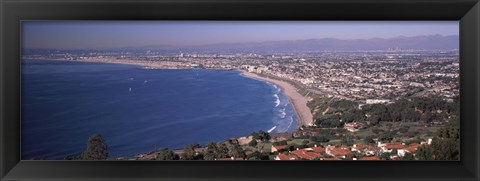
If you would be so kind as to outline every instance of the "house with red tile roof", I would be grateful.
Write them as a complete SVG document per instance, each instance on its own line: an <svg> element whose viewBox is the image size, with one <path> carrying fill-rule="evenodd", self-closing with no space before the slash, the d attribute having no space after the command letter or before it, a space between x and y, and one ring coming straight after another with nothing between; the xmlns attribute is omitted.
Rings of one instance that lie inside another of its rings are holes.
<svg viewBox="0 0 480 181"><path fill-rule="evenodd" d="M321 155L318 153L313 152L312 149L298 149L294 151L289 152L292 154L302 159L311 160L316 159L314 158L319 158Z"/></svg>
<svg viewBox="0 0 480 181"><path fill-rule="evenodd" d="M325 150L325 148L324 147L315 145L315 146L311 148L313 152L318 153L324 152Z"/></svg>
<svg viewBox="0 0 480 181"><path fill-rule="evenodd" d="M286 149L287 145L282 145L276 146L272 145L271 150L272 154L274 152L282 151Z"/></svg>
<svg viewBox="0 0 480 181"><path fill-rule="evenodd" d="M325 151L327 154L332 156L335 157L344 159L348 157L352 156L352 154L349 149L348 147L343 147L327 146Z"/></svg>
<svg viewBox="0 0 480 181"><path fill-rule="evenodd" d="M365 160L369 161L376 160L380 160L379 157L375 156L366 156L368 157L363 157L357 160Z"/></svg>
<svg viewBox="0 0 480 181"><path fill-rule="evenodd" d="M351 148L352 153L353 151L360 152L358 153L362 152L362 150L368 145L358 144L353 144L353 146Z"/></svg>
<svg viewBox="0 0 480 181"><path fill-rule="evenodd" d="M402 149L406 146L402 143L398 142L393 142L395 143L390 143L380 144L379 142L379 146L382 150L380 151L385 152L391 153L389 152L391 152L395 149L397 150Z"/></svg>
<svg viewBox="0 0 480 181"><path fill-rule="evenodd" d="M332 158L320 158L320 160L327 160L325 161L330 160L341 160L341 159L334 157Z"/></svg>
<svg viewBox="0 0 480 181"><path fill-rule="evenodd" d="M370 156L375 155L378 151L379 153L380 149L376 147L368 145L362 144L355 144L351 147L351 151L354 152L365 154L365 155Z"/></svg>
<svg viewBox="0 0 480 181"><path fill-rule="evenodd" d="M411 153L415 152L418 148L418 147L422 145L419 144L417 143L413 143L408 146L401 149L398 149L397 155L402 157L407 153Z"/></svg>
<svg viewBox="0 0 480 181"><path fill-rule="evenodd" d="M275 158L275 160L297 160L299 159L295 156L290 154L289 155L280 153L281 154L278 154Z"/></svg>

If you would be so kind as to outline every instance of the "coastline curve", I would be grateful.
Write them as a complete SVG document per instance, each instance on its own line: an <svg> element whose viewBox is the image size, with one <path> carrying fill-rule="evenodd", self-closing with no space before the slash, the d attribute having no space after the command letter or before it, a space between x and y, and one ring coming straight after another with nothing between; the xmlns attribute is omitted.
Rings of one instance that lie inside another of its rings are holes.
<svg viewBox="0 0 480 181"><path fill-rule="evenodd" d="M295 112L297 116L299 121L297 125L298 127L311 125L313 122L313 116L310 110L307 105L308 99L308 98L303 96L299 93L297 91L295 87L289 83L279 80L269 78L260 76L256 74L244 71L241 71L241 74L245 76L250 78L257 79L269 82L278 86L281 87L284 93L290 102L293 106L294 112Z"/></svg>

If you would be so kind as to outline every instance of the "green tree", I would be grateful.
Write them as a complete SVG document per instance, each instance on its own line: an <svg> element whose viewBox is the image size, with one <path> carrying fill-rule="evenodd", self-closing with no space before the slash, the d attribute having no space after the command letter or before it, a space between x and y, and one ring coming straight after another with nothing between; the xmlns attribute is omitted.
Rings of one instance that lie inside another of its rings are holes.
<svg viewBox="0 0 480 181"><path fill-rule="evenodd" d="M426 145L423 145L419 147L415 152L415 156L420 160L431 160L433 159L433 155L431 147Z"/></svg>
<svg viewBox="0 0 480 181"><path fill-rule="evenodd" d="M426 124L428 124L432 121L433 117L431 112L428 110L423 114L423 115L420 120Z"/></svg>
<svg viewBox="0 0 480 181"><path fill-rule="evenodd" d="M219 143L218 145L218 149L217 151L219 158L224 158L229 157L229 149L225 143Z"/></svg>
<svg viewBox="0 0 480 181"><path fill-rule="evenodd" d="M330 140L328 137L321 135L317 136L314 136L310 137L310 140L313 142L318 142L322 143L329 142Z"/></svg>
<svg viewBox="0 0 480 181"><path fill-rule="evenodd" d="M228 153L229 151L226 145L223 143L218 144L214 142L212 142L207 145L207 149L205 150L204 159L207 160L213 160L217 158L226 158L228 157Z"/></svg>
<svg viewBox="0 0 480 181"><path fill-rule="evenodd" d="M342 116L341 115L342 119L346 122L359 121L365 121L365 116L363 112L361 110L357 109L353 109L352 111L344 112Z"/></svg>
<svg viewBox="0 0 480 181"><path fill-rule="evenodd" d="M375 144L376 143L374 139L377 138L375 136L371 135L367 136L366 135L365 141L364 139L365 143L370 144Z"/></svg>
<svg viewBox="0 0 480 181"><path fill-rule="evenodd" d="M249 142L249 146L255 147L258 143L257 143L256 139L253 139L253 140Z"/></svg>
<svg viewBox="0 0 480 181"><path fill-rule="evenodd" d="M157 154L155 158L157 160L178 160L179 158L180 157L171 150L165 149L164 149L157 153Z"/></svg>
<svg viewBox="0 0 480 181"><path fill-rule="evenodd" d="M253 138L256 139L263 141L267 141L270 140L270 136L269 133L262 130L261 129L258 133L254 132L252 134Z"/></svg>
<svg viewBox="0 0 480 181"><path fill-rule="evenodd" d="M368 118L367 119L367 120L370 124L374 126L375 125L377 125L381 120L380 116L376 115L373 115Z"/></svg>
<svg viewBox="0 0 480 181"><path fill-rule="evenodd" d="M216 154L218 147L217 149L217 144L214 142L210 142L209 145L208 143L205 151L204 154L204 159L207 160L213 160L218 157L217 156Z"/></svg>
<svg viewBox="0 0 480 181"><path fill-rule="evenodd" d="M195 149L200 147L200 145L198 144L193 144L186 146L183 150L183 152L180 159L183 160L198 160L202 159L202 155L198 153L197 153Z"/></svg>
<svg viewBox="0 0 480 181"><path fill-rule="evenodd" d="M243 158L245 157L245 153L243 149L237 144L235 144L231 145L228 149L228 155L231 157L239 158Z"/></svg>
<svg viewBox="0 0 480 181"><path fill-rule="evenodd" d="M283 140L281 141L280 141L272 143L273 146L277 146L286 145L288 144L287 141Z"/></svg>
<svg viewBox="0 0 480 181"><path fill-rule="evenodd" d="M294 149L298 148L298 145L294 143L290 143L292 144L288 144L286 147L286 150L291 151L296 150Z"/></svg>
<svg viewBox="0 0 480 181"><path fill-rule="evenodd" d="M269 156L268 153L262 153L258 151L256 151L252 153L246 157L246 160L269 160Z"/></svg>
<svg viewBox="0 0 480 181"><path fill-rule="evenodd" d="M391 154L387 152L383 152L385 153L381 153L379 156L380 159L383 160L390 160L390 158Z"/></svg>
<svg viewBox="0 0 480 181"><path fill-rule="evenodd" d="M378 141L385 142L391 142L393 140L394 136L394 134L390 131L388 130L386 131L382 134L380 135L378 139L380 140Z"/></svg>
<svg viewBox="0 0 480 181"><path fill-rule="evenodd" d="M398 154L398 150L397 149L393 149L391 153L391 155L397 155Z"/></svg>
<svg viewBox="0 0 480 181"><path fill-rule="evenodd" d="M447 126L438 130L437 135L432 141L433 154L436 160L458 160L460 153L459 148L460 150L460 135L459 122L458 118L454 118L449 120L449 122Z"/></svg>
<svg viewBox="0 0 480 181"><path fill-rule="evenodd" d="M412 161L410 160L415 160L415 158L413 154L408 152L406 152L404 156L399 159L402 160L407 160Z"/></svg>
<svg viewBox="0 0 480 181"><path fill-rule="evenodd" d="M105 141L100 134L94 134L88 139L87 146L86 150L81 154L81 159L84 160L106 160L108 157L108 149L107 145Z"/></svg>

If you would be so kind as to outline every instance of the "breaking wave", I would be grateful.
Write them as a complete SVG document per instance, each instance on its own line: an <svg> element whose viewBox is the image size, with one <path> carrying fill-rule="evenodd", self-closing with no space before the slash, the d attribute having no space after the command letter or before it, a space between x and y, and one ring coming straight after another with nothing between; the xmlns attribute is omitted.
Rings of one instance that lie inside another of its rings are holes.
<svg viewBox="0 0 480 181"><path fill-rule="evenodd" d="M275 99L276 97L275 104L276 104L275 107L278 107L279 106L281 102L279 98L278 94L274 94Z"/></svg>

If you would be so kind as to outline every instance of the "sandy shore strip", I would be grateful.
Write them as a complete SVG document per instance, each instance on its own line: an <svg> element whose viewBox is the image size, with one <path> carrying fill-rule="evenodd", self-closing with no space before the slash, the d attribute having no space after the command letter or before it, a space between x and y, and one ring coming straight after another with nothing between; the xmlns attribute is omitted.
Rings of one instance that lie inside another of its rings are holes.
<svg viewBox="0 0 480 181"><path fill-rule="evenodd" d="M294 86L289 83L279 80L269 78L260 76L256 74L244 71L242 71L242 74L248 77L249 77L266 81L270 82L279 86L283 89L284 94L288 97L289 101L293 104L294 110L296 113L299 119L298 127L311 125L313 122L313 116L311 112L309 107L307 106L308 98L301 95Z"/></svg>

